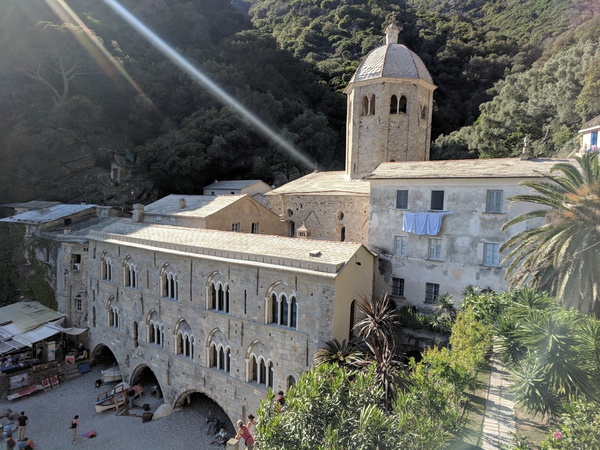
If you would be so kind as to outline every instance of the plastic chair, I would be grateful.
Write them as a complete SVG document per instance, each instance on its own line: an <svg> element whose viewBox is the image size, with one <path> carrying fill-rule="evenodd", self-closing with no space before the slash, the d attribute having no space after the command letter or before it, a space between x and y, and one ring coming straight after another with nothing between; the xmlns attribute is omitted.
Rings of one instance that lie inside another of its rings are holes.
<svg viewBox="0 0 600 450"><path fill-rule="evenodd" d="M55 375L54 374L51 378L52 387L55 388L57 388L59 386L59 382L57 376Z"/></svg>
<svg viewBox="0 0 600 450"><path fill-rule="evenodd" d="M42 380L42 385L44 389L44 391L47 391L51 389L51 383L49 379L50 378L46 378Z"/></svg>

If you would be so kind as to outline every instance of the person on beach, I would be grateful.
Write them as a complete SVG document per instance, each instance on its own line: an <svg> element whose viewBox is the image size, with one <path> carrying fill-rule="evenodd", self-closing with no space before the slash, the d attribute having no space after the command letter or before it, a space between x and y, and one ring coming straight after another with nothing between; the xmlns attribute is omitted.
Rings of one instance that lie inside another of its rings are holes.
<svg viewBox="0 0 600 450"><path fill-rule="evenodd" d="M217 427L216 419L213 414L211 409L208 412L208 416L205 422L209 425L208 426L206 434L209 435L214 435L216 431Z"/></svg>
<svg viewBox="0 0 600 450"><path fill-rule="evenodd" d="M22 411L17 419L18 425L18 441L23 441L25 437L25 434L26 428L28 421L28 417L24 414L26 413Z"/></svg>
<svg viewBox="0 0 600 450"><path fill-rule="evenodd" d="M13 436L8 436L6 439L6 450L13 450L16 446L16 441L11 437Z"/></svg>
<svg viewBox="0 0 600 450"><path fill-rule="evenodd" d="M79 415L75 415L71 421L70 428L72 432L72 443L75 443L77 439L77 431Z"/></svg>

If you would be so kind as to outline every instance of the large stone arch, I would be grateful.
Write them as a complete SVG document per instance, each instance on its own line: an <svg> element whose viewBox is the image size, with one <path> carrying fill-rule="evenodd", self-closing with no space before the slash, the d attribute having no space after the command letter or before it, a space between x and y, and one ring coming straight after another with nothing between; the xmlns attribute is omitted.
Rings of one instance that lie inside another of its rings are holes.
<svg viewBox="0 0 600 450"><path fill-rule="evenodd" d="M107 359L112 355L113 360L117 365L121 362L118 359L118 354L115 349L111 348L108 344L101 342L94 346L90 356L90 363L94 365L101 363L108 363Z"/></svg>
<svg viewBox="0 0 600 450"><path fill-rule="evenodd" d="M230 422L227 427L231 431L235 430L233 425L239 418L239 411L231 409L227 409L222 405L218 401L211 390L203 390L198 385L188 384L178 390L174 397L173 406L175 408L181 408L185 406L195 394L200 394L207 398L221 409L228 418Z"/></svg>

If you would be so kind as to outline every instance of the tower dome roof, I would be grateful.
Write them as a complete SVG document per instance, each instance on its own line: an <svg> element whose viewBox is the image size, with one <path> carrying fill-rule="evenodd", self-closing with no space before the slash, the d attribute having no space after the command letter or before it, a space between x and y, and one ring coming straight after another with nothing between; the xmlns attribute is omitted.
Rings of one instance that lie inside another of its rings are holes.
<svg viewBox="0 0 600 450"><path fill-rule="evenodd" d="M421 79L433 85L433 80L424 63L418 56L404 45L397 43L398 31L398 27L394 24L390 24L386 30L387 35L385 44L373 50L363 59L351 80L350 83L382 78Z"/></svg>

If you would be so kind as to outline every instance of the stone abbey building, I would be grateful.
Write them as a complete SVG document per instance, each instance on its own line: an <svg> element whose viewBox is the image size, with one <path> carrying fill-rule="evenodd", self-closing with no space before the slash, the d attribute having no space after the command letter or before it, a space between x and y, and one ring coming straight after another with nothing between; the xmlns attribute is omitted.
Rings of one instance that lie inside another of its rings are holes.
<svg viewBox="0 0 600 450"><path fill-rule="evenodd" d="M150 371L158 381L167 406L178 407L194 392L205 394L222 407L233 422L256 410L269 389L287 389L312 365L313 355L326 341L347 339L358 317L357 302L363 296L390 294L397 304L428 308L438 295L447 291L459 299L462 288L469 283L496 290L506 289L500 246L515 230L501 231L502 224L526 210L526 205L511 206L509 197L526 191L518 182L547 174L555 160L525 158L487 160L429 161L430 128L435 84L420 58L397 41L398 27L388 26L386 43L366 55L347 88L348 102L346 165L344 172L314 172L271 191L263 188L264 204L247 195L171 195L149 205L135 205L132 219L112 217L108 208L91 205L24 205L18 214L1 221L25 226L27 236L35 237L34 256L50 266L60 312L66 315L71 326L88 327L87 342L93 356L110 349L126 380L132 383L144 372Z"/></svg>

